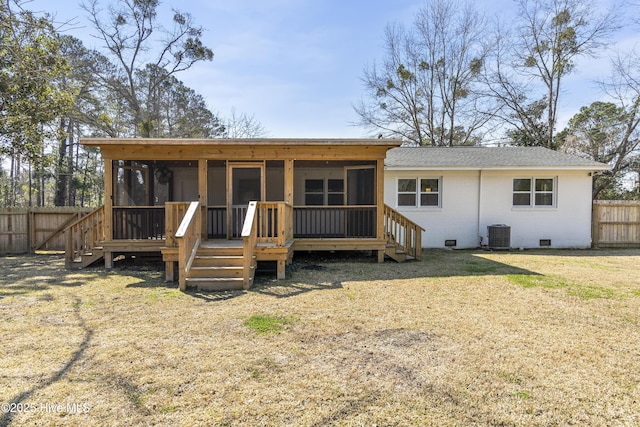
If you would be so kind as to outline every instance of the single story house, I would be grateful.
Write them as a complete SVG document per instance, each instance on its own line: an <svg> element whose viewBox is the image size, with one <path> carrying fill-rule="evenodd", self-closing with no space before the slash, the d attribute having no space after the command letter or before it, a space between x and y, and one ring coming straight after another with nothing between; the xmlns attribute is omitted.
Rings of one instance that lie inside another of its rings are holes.
<svg viewBox="0 0 640 427"><path fill-rule="evenodd" d="M82 144L100 149L104 162L104 205L67 229L66 264L68 268L80 268L102 260L109 269L117 257L132 255L162 255L168 280L179 279L181 290L190 287L206 290L241 289L251 286L257 261L276 262L277 278L284 278L286 264L290 262L295 251L356 250L374 251L380 263L387 255L401 262L407 257L420 258L422 229L384 204L384 161L387 150L401 145L402 141L390 139L159 139L90 138L81 140Z"/></svg>
<svg viewBox="0 0 640 427"><path fill-rule="evenodd" d="M586 248L591 246L592 202L592 175L609 169L608 165L540 147L398 147L388 151L385 161L384 184L385 203L423 228L422 246L426 248L475 248L480 247L511 248Z"/></svg>

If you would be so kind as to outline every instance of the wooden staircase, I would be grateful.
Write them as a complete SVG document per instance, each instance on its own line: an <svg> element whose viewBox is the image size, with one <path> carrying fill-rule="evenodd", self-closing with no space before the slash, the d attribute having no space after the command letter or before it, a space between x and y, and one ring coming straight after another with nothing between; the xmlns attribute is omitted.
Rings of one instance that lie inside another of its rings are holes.
<svg viewBox="0 0 640 427"><path fill-rule="evenodd" d="M200 291L211 291L240 290L248 288L252 285L256 264L255 255L252 262L245 266L242 246L232 247L227 245L221 246L216 246L215 243L204 242L198 249L191 265L186 274L186 286L189 288L194 288ZM250 269L248 276L251 283L245 284L244 281L246 268Z"/></svg>
<svg viewBox="0 0 640 427"><path fill-rule="evenodd" d="M411 259L421 260L422 236L423 228L387 205L384 205L384 231L386 243L385 251L385 255L397 262L404 262Z"/></svg>
<svg viewBox="0 0 640 427"><path fill-rule="evenodd" d="M82 269L88 267L94 263L102 260L104 256L104 252L102 247L95 247L89 252L78 253L78 257L71 260L69 265L66 266L66 268L71 269Z"/></svg>
<svg viewBox="0 0 640 427"><path fill-rule="evenodd" d="M90 214L76 221L65 229L66 237L65 262L66 269L79 269L84 268L102 259L104 255L104 251L101 245L105 238L104 225L104 206L101 206Z"/></svg>
<svg viewBox="0 0 640 427"><path fill-rule="evenodd" d="M174 222L173 218L169 223L167 235L167 247L163 249L163 258L171 263L174 259L172 254L177 247L177 253L179 289L183 291L190 287L199 290L215 291L247 289L252 286L257 262L255 254L257 243L257 202L253 201L249 203L242 230L241 239L237 240L220 240L210 241L202 239L202 211L199 202L191 202L175 233L172 232Z"/></svg>
<svg viewBox="0 0 640 427"><path fill-rule="evenodd" d="M399 263L404 262L408 259L413 259L413 257L407 255L406 251L403 247L392 240L388 240L385 249L385 255Z"/></svg>

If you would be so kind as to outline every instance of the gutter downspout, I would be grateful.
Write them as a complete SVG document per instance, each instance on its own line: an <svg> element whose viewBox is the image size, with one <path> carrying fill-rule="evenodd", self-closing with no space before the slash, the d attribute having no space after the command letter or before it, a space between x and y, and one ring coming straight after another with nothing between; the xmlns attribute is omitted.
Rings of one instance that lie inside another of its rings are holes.
<svg viewBox="0 0 640 427"><path fill-rule="evenodd" d="M482 243L483 237L480 230L481 226L482 201L483 176L483 170L479 168L478 183L478 195L477 218L477 230L479 242L479 247L482 247Z"/></svg>

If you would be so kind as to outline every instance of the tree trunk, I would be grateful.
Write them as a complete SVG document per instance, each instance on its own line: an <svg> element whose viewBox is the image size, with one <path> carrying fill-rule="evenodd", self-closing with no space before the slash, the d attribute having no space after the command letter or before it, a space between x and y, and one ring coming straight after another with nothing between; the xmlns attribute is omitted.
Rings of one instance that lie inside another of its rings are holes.
<svg viewBox="0 0 640 427"><path fill-rule="evenodd" d="M65 206L67 190L68 177L65 172L65 162L67 158L67 137L59 137L58 156L56 167L56 187L54 199L54 206ZM65 119L61 118L59 127L61 131L65 128Z"/></svg>

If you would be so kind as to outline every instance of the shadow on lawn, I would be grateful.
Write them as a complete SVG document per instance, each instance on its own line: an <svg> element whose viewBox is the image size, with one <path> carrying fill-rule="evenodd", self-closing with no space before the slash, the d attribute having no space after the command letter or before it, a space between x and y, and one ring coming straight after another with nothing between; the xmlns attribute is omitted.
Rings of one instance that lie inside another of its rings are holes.
<svg viewBox="0 0 640 427"><path fill-rule="evenodd" d="M234 295L239 296L246 292L252 292L279 298L288 298L312 291L338 289L343 287L342 282L398 280L406 279L506 275L539 275L539 273L484 258L481 255L487 252L477 251L470 251L429 250L424 252L422 261L408 261L402 264L386 259L384 263L377 263L377 256L372 256L365 253L316 253L296 255L292 264L287 270L286 279L278 281L271 276L257 276L252 289Z"/></svg>
<svg viewBox="0 0 640 427"><path fill-rule="evenodd" d="M47 290L53 287L78 287L99 276L99 272L87 270L68 272L64 266L64 257L57 255L21 255L19 256L8 256L0 258L0 269L2 273L0 277L0 298L11 296L28 294L35 292Z"/></svg>
<svg viewBox="0 0 640 427"><path fill-rule="evenodd" d="M189 290L185 294L210 302L221 302L252 293L256 293L277 298L288 298L314 291L341 289L345 281L376 281L423 278L502 275L539 275L539 273L490 260L482 257L483 251L463 250L459 251L439 250L423 251L423 259L419 261L408 261L403 264L388 260L381 264L377 263L377 256L359 252L350 253L346 252L338 253L320 252L296 254L292 264L287 267L286 279L275 281L275 272L268 269L257 274L252 288L244 290L217 292L208 292Z"/></svg>
<svg viewBox="0 0 640 427"><path fill-rule="evenodd" d="M21 403L28 399L35 393L61 380L81 357L88 347L93 335L93 330L87 326L85 321L79 313L81 303L80 299L76 297L74 305L74 314L77 320L79 327L83 330L84 336L76 351L71 356L69 360L57 371L48 378L36 385L15 397L8 402L9 407L16 407ZM8 426L11 422L13 418L18 412L13 412L9 411L4 413L0 419L0 427Z"/></svg>
<svg viewBox="0 0 640 427"><path fill-rule="evenodd" d="M424 250L420 261L412 260L402 263L398 263L388 259L383 263L377 263L377 257L354 254L350 256L345 256L341 254L330 254L331 256L316 254L309 254L299 258L294 258L293 278L299 270L315 270L326 271L327 275L333 274L341 277L341 281L406 279L425 278L520 274L525 275L537 275L538 273L485 258L481 256L489 252L476 250Z"/></svg>

